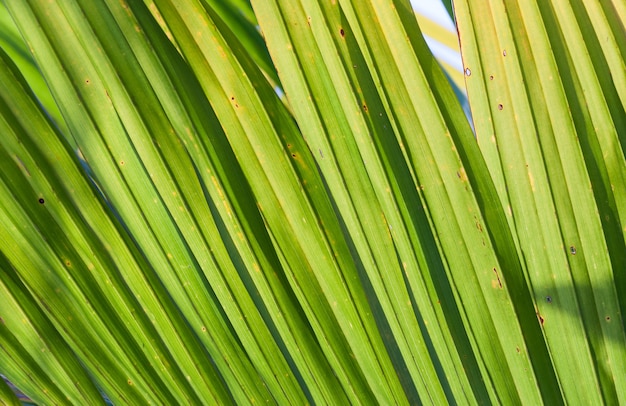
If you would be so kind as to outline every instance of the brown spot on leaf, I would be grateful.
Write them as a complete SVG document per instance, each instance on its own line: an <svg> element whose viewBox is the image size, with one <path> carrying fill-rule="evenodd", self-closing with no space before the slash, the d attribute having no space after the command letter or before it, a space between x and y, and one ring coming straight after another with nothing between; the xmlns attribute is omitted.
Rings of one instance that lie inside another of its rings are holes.
<svg viewBox="0 0 626 406"><path fill-rule="evenodd" d="M462 166L457 173L456 172L458 178L463 182L467 182L468 180L468 178L465 170Z"/></svg>
<svg viewBox="0 0 626 406"><path fill-rule="evenodd" d="M493 271L495 273L497 281L497 285L501 290L503 287L503 286L500 279L499 274L496 268L494 266ZM495 285L494 283L494 287L496 287Z"/></svg>

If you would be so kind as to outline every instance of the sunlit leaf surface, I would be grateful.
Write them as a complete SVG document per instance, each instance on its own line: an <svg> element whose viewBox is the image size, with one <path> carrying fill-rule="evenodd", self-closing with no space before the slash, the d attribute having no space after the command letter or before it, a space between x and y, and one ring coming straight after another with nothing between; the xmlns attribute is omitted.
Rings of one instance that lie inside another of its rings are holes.
<svg viewBox="0 0 626 406"><path fill-rule="evenodd" d="M84 0L7 0L3 1L25 43L6 27L0 40L0 373L38 404L550 404L626 404L626 340L623 323L626 258L626 78L624 66L626 9L621 2L592 0L512 1L459 0L453 4L464 67L456 87L466 85L473 120L470 124L449 80L421 33L435 28L414 14L407 0L336 1ZM6 405L19 402L7 384L0 380L0 395Z"/></svg>

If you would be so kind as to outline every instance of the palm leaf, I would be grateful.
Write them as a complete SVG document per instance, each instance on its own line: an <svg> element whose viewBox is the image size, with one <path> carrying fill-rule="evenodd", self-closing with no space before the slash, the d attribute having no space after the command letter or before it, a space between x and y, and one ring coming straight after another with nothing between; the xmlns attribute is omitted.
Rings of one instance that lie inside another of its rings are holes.
<svg viewBox="0 0 626 406"><path fill-rule="evenodd" d="M575 0L535 3L459 1L454 4L475 131L470 126L448 80L428 48L408 1L334 2L271 0L246 2L69 0L64 2L5 1L63 117L56 126L7 54L0 52L0 100L2 135L0 139L0 288L0 372L37 402L98 404L108 399L115 404L236 403L507 403L624 403L623 269L626 264L624 124L624 11L618 3Z"/></svg>
<svg viewBox="0 0 626 406"><path fill-rule="evenodd" d="M572 4L509 6L505 18L490 18L489 13L473 12L471 3L459 14L476 19L459 19L459 24L481 25L489 30L461 35L461 41L470 44L465 48L469 92L481 100L476 106L490 110L491 123L475 121L479 140L487 154L493 154L492 173L502 181L500 196L506 196L503 202L509 208L510 222L515 223L520 249L525 255L528 277L556 374L566 399L592 403L625 401L618 398L624 358L623 347L624 337L623 322L612 323L614 315L622 313L616 273L624 264L624 241L619 212L624 203L619 196L623 184L614 177L624 170L624 158L619 139L624 129L624 109L620 103L611 103L610 94L619 91L619 82L602 84L602 70L619 74L621 66L610 66L607 60L619 57L619 47L611 49L618 54L593 61L582 54L596 46L599 32L611 36L617 34L599 24L594 28L583 19L594 18L599 22L611 8L603 9L594 2ZM611 176L603 167L606 160L591 151L598 148L616 156ZM494 16L503 16L505 12L493 4ZM524 35L513 36L513 32L527 26ZM611 186L606 181L606 175L618 181ZM568 355L573 351L581 355L572 360ZM607 218L610 211L618 218ZM607 97L600 95L603 89L607 90Z"/></svg>

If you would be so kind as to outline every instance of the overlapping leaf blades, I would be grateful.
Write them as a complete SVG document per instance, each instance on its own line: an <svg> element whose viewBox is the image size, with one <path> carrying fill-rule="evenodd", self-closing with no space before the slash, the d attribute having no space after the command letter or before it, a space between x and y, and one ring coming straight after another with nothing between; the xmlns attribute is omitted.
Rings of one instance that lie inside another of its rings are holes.
<svg viewBox="0 0 626 406"><path fill-rule="evenodd" d="M622 402L624 350L623 308L624 226L624 100L622 20L618 4L580 1L520 5L494 2L485 14L480 2L460 2L456 6L478 145L447 81L425 45L407 1L251 1L273 63L251 29L252 14L240 18L229 3L194 0L44 2L6 1L49 84L69 129L61 132L47 121L5 55L2 70L1 186L3 195L0 214L1 285L7 300L0 303L0 370L38 401L101 402L100 389L116 404L236 402L319 403L556 403L564 401ZM279 79L287 96L282 102L273 90Z"/></svg>
<svg viewBox="0 0 626 406"><path fill-rule="evenodd" d="M624 326L621 320L614 324L615 316L623 313L623 272L625 261L623 218L624 164L624 106L615 95L624 92L624 85L619 78L623 75L623 55L615 43L623 40L623 23L610 25L617 4L588 1L556 2L534 4L490 3L487 12L483 6L459 2L459 23L468 75L467 82L474 113L478 139L488 158L495 179L503 176L500 196L509 208L510 226L515 228L556 375L566 400L585 403L624 403L623 394L624 345ZM485 30L471 30L478 25Z"/></svg>

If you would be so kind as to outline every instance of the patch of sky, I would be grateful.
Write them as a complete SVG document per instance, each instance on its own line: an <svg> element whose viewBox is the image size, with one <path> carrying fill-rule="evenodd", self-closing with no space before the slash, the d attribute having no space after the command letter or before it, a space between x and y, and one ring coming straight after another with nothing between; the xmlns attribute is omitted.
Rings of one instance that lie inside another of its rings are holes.
<svg viewBox="0 0 626 406"><path fill-rule="evenodd" d="M458 50L455 50L443 45L436 40L426 35L424 35L426 42L437 58L446 63L457 70L462 71L463 69L462 61Z"/></svg>
<svg viewBox="0 0 626 406"><path fill-rule="evenodd" d="M457 36L455 24L442 2L437 0L411 0L412 6L415 12L423 16ZM461 72L464 70L460 53L458 48L453 49L426 35L425 39L429 47L433 53L440 61ZM456 93L471 125L473 126L471 114L464 87L461 89L452 83Z"/></svg>
<svg viewBox="0 0 626 406"><path fill-rule="evenodd" d="M443 4L441 1L433 0L411 0L412 7L417 12L429 18L429 19L452 32L456 31L454 23Z"/></svg>

